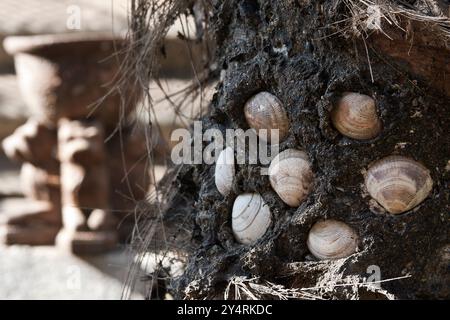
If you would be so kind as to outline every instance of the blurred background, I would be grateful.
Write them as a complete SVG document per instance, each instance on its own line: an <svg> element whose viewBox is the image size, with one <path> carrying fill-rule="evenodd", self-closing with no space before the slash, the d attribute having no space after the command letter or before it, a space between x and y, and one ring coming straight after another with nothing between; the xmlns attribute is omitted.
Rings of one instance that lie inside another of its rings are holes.
<svg viewBox="0 0 450 320"><path fill-rule="evenodd" d="M94 255L87 250L79 252L47 243L43 245L31 238L27 228L33 229L37 225L33 220L25 226L10 217L25 213L36 212L24 185L23 172L21 176L22 161L12 161L2 148L0 152L0 231L0 285L0 299L119 299L122 295L130 264L134 258L128 244L131 238L131 228L125 229L113 245L96 247ZM69 32L99 32L122 35L127 32L129 4L127 0L1 0L0 5L0 141L14 134L17 129L36 117L36 111L25 102L23 90L19 89L14 58L1 44L5 38L12 36L51 34L61 34ZM132 140L146 140L135 128L145 128L151 120L159 124L159 128L151 130L151 139L155 149L154 170L150 171L146 165L136 166L134 162L124 171L138 170L136 175L148 177L148 182L138 185L143 192L123 207L130 212L123 214L120 219L133 214L133 205L146 199L147 194L163 175L167 166L167 156L171 149L166 147L172 130L179 127L188 127L199 110L205 110L212 93L207 90L199 97L188 100L181 93L191 86L194 73L192 68L198 63L195 45L187 47L180 34L186 33L186 26L193 22L185 20L186 25L180 20L171 29L165 42L160 77L158 85L151 83L150 87L155 104L152 112L149 116L143 103L137 103L137 114L130 129ZM142 276L152 272L155 259L150 256L142 264ZM133 288L132 298L141 299L149 284L144 283ZM19 229L24 235L19 241L7 233ZM113 191L109 194L111 199L120 199L127 196ZM112 151L121 142L112 139L107 148ZM146 163L146 150L138 154L139 162ZM120 153L111 152L108 156L120 158ZM108 177L111 182L114 177Z"/></svg>

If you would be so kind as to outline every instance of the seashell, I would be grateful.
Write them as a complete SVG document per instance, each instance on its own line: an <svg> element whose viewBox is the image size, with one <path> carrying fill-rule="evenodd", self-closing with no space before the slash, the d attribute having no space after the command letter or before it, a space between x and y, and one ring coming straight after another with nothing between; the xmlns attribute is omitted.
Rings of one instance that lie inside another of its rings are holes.
<svg viewBox="0 0 450 320"><path fill-rule="evenodd" d="M369 96L357 93L344 93L333 110L331 114L331 119L334 126L342 135L359 140L365 140L374 138L381 132L382 124L377 114L377 110L374 99Z"/></svg>
<svg viewBox="0 0 450 320"><path fill-rule="evenodd" d="M354 230L346 224L340 221L332 220L328 220L320 221L314 224L309 233L307 243L308 248L315 257L321 260L345 258L356 252L358 244L358 236Z"/></svg>
<svg viewBox="0 0 450 320"><path fill-rule="evenodd" d="M312 188L314 176L307 154L305 152L293 149L287 149L276 156L272 161L268 169L269 179L272 187L282 200L291 207L299 206L302 201L307 197Z"/></svg>
<svg viewBox="0 0 450 320"><path fill-rule="evenodd" d="M260 194L256 193L246 193L238 196L235 200L232 213L232 228L234 235L238 242L245 244L252 244L265 234L271 222L271 213L269 208L265 203Z"/></svg>
<svg viewBox="0 0 450 320"><path fill-rule="evenodd" d="M247 101L244 108L246 120L250 127L256 130L261 139L271 142L271 129L278 129L279 137L279 142L281 142L288 136L289 130L289 120L286 112L280 100L272 94L268 92L260 92ZM259 130L266 129L267 131L267 135Z"/></svg>
<svg viewBox="0 0 450 320"><path fill-rule="evenodd" d="M409 158L401 156L388 156L376 162L370 166L367 172L365 180L365 184L370 196L374 199L389 212L393 214L399 214L410 210L422 202L429 194L432 189L433 183L429 170L421 164Z"/></svg>
<svg viewBox="0 0 450 320"><path fill-rule="evenodd" d="M234 150L230 147L228 147L223 150L220 153L217 160L215 170L215 183L218 190L223 196L227 196L230 192L232 187L233 180L235 175L235 171Z"/></svg>

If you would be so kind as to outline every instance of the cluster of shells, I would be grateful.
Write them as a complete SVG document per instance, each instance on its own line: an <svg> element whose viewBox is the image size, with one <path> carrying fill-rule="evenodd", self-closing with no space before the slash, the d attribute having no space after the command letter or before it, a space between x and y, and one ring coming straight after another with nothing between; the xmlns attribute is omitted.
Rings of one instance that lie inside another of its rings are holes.
<svg viewBox="0 0 450 320"><path fill-rule="evenodd" d="M365 186L370 196L389 213L396 214L407 212L419 205L431 192L433 184L429 170L418 162L408 157L391 155L374 162L369 167L365 175ZM314 188L314 176L313 167L307 153L302 150L288 149L281 152L272 160L268 169L270 184L281 200L291 207L298 207L308 196ZM379 117L375 101L372 97L360 93L346 92L338 100L331 113L331 121L335 129L344 136L357 140L368 140L376 138L382 132L382 123ZM310 230L307 239L307 246L312 255L321 260L345 258L358 250L358 233L344 222L329 219L316 222ZM271 211L259 193L245 193L237 196L232 209L232 230L237 241L246 245L256 243L266 232L271 224ZM260 92L249 99L245 104L244 111L248 125L259 133L263 129L267 130L278 129L280 142L286 139L289 134L289 118L281 101L270 92ZM234 150L228 146L219 155L215 170L215 181L218 191L224 196L228 196L232 189L235 172Z"/></svg>

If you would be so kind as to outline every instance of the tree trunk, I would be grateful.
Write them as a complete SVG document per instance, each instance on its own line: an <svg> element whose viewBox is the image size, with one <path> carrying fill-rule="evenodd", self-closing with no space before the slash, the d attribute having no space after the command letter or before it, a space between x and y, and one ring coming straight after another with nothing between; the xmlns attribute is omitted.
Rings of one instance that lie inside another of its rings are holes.
<svg viewBox="0 0 450 320"><path fill-rule="evenodd" d="M173 190L167 200L166 222L173 235L172 246L185 247L188 258L184 273L171 281L172 294L179 299L223 298L227 288L247 289L247 293L241 290L242 298L251 298L248 292L259 298L354 298L410 298L450 298L450 245L449 241L450 183L450 88L449 21L444 1L407 1L408 7L402 7L395 1L377 2L375 9L369 9L362 2L350 0L319 1L299 0L226 0L212 1L210 26L217 49L214 63L222 73L208 115L202 118L203 129L218 128L224 133L226 129L249 128L244 113L244 104L256 93L266 91L276 95L286 110L290 125L288 138L280 144L280 151L290 148L306 151L315 176L313 189L297 208L286 205L272 187L268 176L260 174L261 165L237 164L231 192L226 197L219 193L214 182L214 165L183 164L175 169L176 174L171 183ZM433 182L432 190L425 199L412 209L400 214L391 214L369 195L365 183L368 168L376 161L392 155L400 155L418 162L428 169ZM382 124L381 132L374 139L358 140L343 136L332 123L330 113L345 92L361 93L373 98ZM308 235L315 222L332 219L344 222L358 234L358 251L346 258L318 260L307 246ZM267 231L255 244L245 245L236 242L231 225L233 204L237 196L249 192L259 193L271 211L272 221ZM381 13L380 25L367 25L373 11ZM180 229L187 230L188 243L176 241ZM414 19L412 13L420 13L422 19ZM366 285L374 276L378 282Z"/></svg>

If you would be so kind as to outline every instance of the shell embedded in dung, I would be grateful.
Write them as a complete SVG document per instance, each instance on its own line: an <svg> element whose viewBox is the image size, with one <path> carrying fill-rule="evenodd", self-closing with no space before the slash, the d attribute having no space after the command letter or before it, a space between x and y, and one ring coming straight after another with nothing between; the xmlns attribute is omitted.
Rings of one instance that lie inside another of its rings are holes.
<svg viewBox="0 0 450 320"><path fill-rule="evenodd" d="M354 230L346 224L340 221L332 220L328 220L320 221L314 224L309 233L307 243L308 248L315 257L321 260L328 260L344 258L356 252L358 245L358 236Z"/></svg>
<svg viewBox="0 0 450 320"><path fill-rule="evenodd" d="M269 208L265 203L260 194L256 193L246 193L238 196L234 202L232 214L232 230L238 242L245 244L252 244L265 234L271 222L271 213Z"/></svg>
<svg viewBox="0 0 450 320"><path fill-rule="evenodd" d="M357 93L344 93L331 113L331 119L333 124L338 131L345 136L359 140L365 140L374 138L381 132L382 124L377 114L377 110L374 99L369 96Z"/></svg>
<svg viewBox="0 0 450 320"><path fill-rule="evenodd" d="M365 184L370 196L374 199L388 211L393 214L399 214L410 210L422 202L429 194L432 189L433 183L429 170L421 164L409 158L401 156L388 156L376 162L370 166L367 172L365 180Z"/></svg>
<svg viewBox="0 0 450 320"><path fill-rule="evenodd" d="M273 129L278 129L279 142L282 142L287 136L289 132L289 120L286 112L280 100L272 94L268 92L260 92L247 101L244 108L246 120L250 127L256 130L261 139L271 142L271 134ZM260 131L262 129L266 129L266 132Z"/></svg>
<svg viewBox="0 0 450 320"><path fill-rule="evenodd" d="M314 176L309 159L306 153L302 151L293 149L287 149L276 156L272 161L268 169L270 183L272 187L282 200L291 207L299 206L301 202L305 199L311 190L313 185Z"/></svg>
<svg viewBox="0 0 450 320"><path fill-rule="evenodd" d="M232 187L233 181L235 174L235 170L234 151L230 146L221 151L218 157L215 168L215 183L218 190L223 196L227 196L230 192Z"/></svg>

